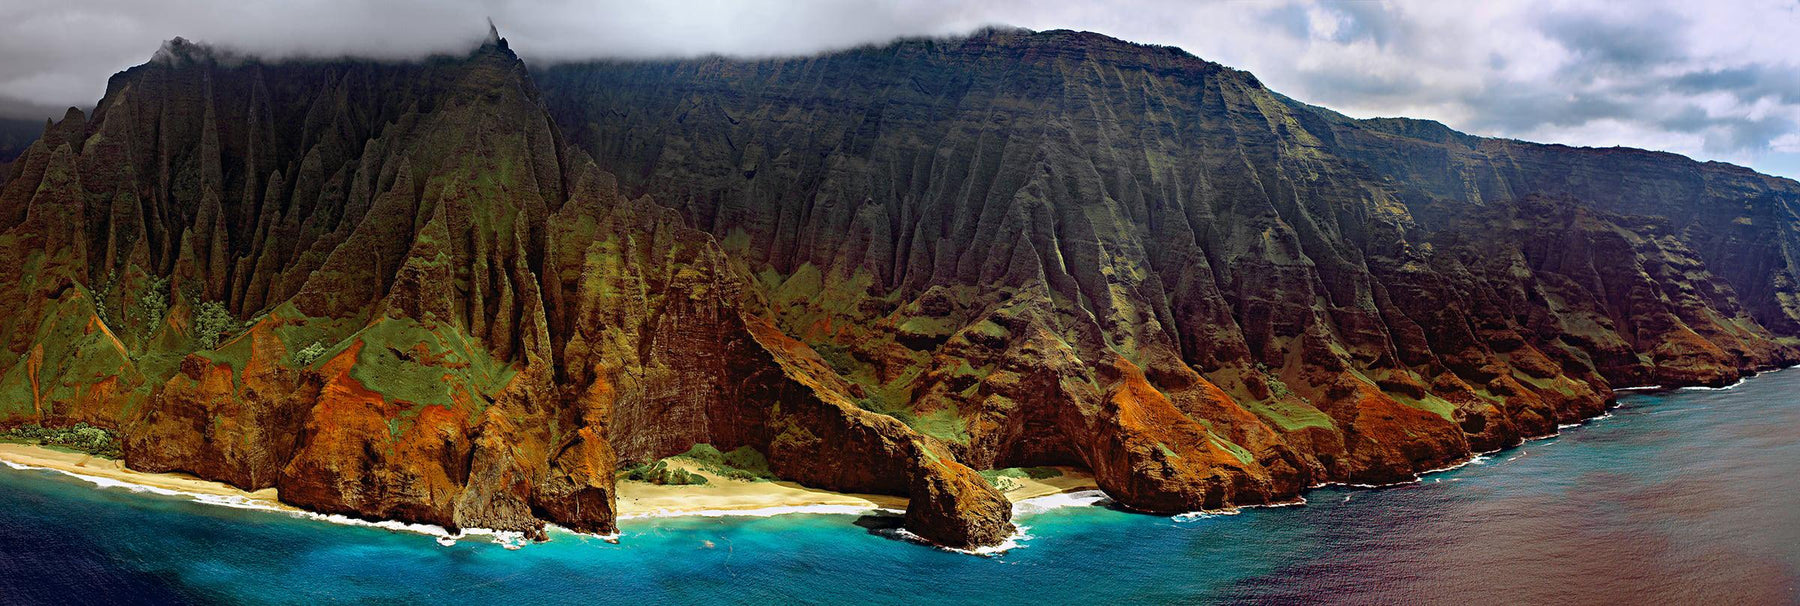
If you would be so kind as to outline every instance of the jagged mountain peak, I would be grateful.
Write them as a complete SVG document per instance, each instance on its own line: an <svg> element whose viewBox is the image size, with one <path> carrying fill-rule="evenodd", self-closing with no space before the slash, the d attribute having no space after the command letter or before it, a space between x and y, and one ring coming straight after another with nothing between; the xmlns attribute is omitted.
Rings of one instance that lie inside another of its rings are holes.
<svg viewBox="0 0 1800 606"><path fill-rule="evenodd" d="M501 37L495 24L491 17L487 19L488 31L487 37L485 41L486 45L505 46L505 40Z"/></svg>
<svg viewBox="0 0 1800 606"><path fill-rule="evenodd" d="M164 42L152 56L148 63L153 64L173 66L224 61L229 62L241 61L243 57L208 44L188 40L183 37L177 36Z"/></svg>

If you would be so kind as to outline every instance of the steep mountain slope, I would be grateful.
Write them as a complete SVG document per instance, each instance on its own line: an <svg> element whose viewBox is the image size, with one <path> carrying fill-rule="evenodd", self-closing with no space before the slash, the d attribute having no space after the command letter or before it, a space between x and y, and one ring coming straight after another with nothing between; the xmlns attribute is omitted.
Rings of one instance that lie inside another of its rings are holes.
<svg viewBox="0 0 1800 606"><path fill-rule="evenodd" d="M653 192L744 259L772 294L779 326L822 352L869 394L864 406L893 413L942 438L976 467L1060 463L1088 465L1123 503L1160 511L1285 498L1310 482L1393 482L1598 412L1617 387L1662 383L1724 383L1751 369L1793 360L1793 281L1794 182L1637 150L1581 150L1468 137L1431 123L1401 120L1356 121L1273 94L1252 77L1169 48L1140 46L1089 33L992 31L960 40L915 40L807 59L599 63L554 67L537 74L554 114L577 145L620 174L629 191Z"/></svg>
<svg viewBox="0 0 1800 606"><path fill-rule="evenodd" d="M1726 383L1752 370L1799 360L1794 230L1800 184L1732 167L1631 150L1582 150L1476 138L1418 120L1357 121L1277 95L1249 76L1178 52L1082 33L991 31L956 40L911 40L804 59L590 63L529 72L497 36L469 55L407 64L254 61L174 40L150 63L116 75L91 118L73 110L15 163L0 193L0 305L7 305L0 424L90 422L122 431L128 466L216 478L318 511L538 533L546 521L599 534L613 531L616 471L706 444L757 449L778 476L826 489L908 495L907 528L949 546L993 545L1012 531L1008 502L973 470L1063 463L1092 469L1103 488L1128 507L1164 513L1289 500L1319 482L1396 482L1601 412L1619 386Z"/></svg>
<svg viewBox="0 0 1800 606"><path fill-rule="evenodd" d="M891 418L858 410L813 354L744 312L744 288L713 241L646 199L627 201L590 159L567 156L523 65L497 38L471 55L412 64L256 62L220 55L176 39L150 63L116 76L91 122L75 111L27 153L0 198L0 252L7 260L8 348L19 356L0 380L5 418L55 423L85 421L123 429L127 464L137 469L185 471L252 489L276 486L283 500L322 512L537 533L546 520L587 532L613 531L615 445L684 449L697 442L758 448L782 476L831 489L916 495L907 526L922 536L957 546L994 543L1011 531L1004 499L936 443Z"/></svg>

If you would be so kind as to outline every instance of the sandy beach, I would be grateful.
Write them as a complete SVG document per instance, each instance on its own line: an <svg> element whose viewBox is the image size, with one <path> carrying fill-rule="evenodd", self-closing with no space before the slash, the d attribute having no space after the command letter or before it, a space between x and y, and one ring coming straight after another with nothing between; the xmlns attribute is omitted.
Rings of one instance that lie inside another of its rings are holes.
<svg viewBox="0 0 1800 606"><path fill-rule="evenodd" d="M278 501L276 490L272 488L252 492L242 490L227 484L205 480L190 475L177 473L146 473L125 468L121 461L93 456L82 453L25 444L0 443L0 460L19 465L47 469L172 492L213 497L232 497L256 505L287 510L296 509Z"/></svg>
<svg viewBox="0 0 1800 606"><path fill-rule="evenodd" d="M709 478L707 485L669 486L629 481L618 482L618 516L624 518L710 514L757 511L776 513L786 510L904 510L907 503L903 496L840 493L810 488L786 481L747 481L724 478L688 462L672 459L670 464ZM146 473L125 468L120 461L33 445L0 442L0 461L185 494L240 499L256 505L285 510L297 510L280 502L274 488L250 492L226 484L177 473ZM1063 475L1044 479L1012 478L1013 487L1005 494L1012 501L1097 488L1090 474L1072 468L1059 468Z"/></svg>
<svg viewBox="0 0 1800 606"><path fill-rule="evenodd" d="M1020 478L1011 478L1018 486L1005 492L1009 500L1016 502L1026 499L1066 493L1093 490L1098 490L1099 487L1090 473L1084 470L1067 467L1055 467L1063 475L1042 479Z"/></svg>
<svg viewBox="0 0 1800 606"><path fill-rule="evenodd" d="M883 509L898 512L907 508L907 498L897 496L832 492L803 486L788 481L747 481L724 478L691 461L667 459L669 465L707 478L708 483L700 485L671 486L621 480L618 484L618 514L622 518L744 511L776 511L784 509L812 508ZM1044 479L1012 478L1013 488L1005 494L1011 501L1098 488L1090 474L1071 468L1058 468L1063 475Z"/></svg>

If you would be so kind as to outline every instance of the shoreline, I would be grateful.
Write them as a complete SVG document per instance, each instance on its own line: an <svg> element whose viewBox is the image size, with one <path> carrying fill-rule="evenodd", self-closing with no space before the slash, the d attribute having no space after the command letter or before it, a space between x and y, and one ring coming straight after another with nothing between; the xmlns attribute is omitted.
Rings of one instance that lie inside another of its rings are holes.
<svg viewBox="0 0 1800 606"><path fill-rule="evenodd" d="M625 480L618 481L616 513L619 520L691 516L716 517L736 515L778 515L782 513L853 513L874 512L902 515L909 500L901 496L837 492L805 486L786 480L743 481L727 478L694 462L672 458L665 460L669 466L705 478L708 483L697 485L661 485ZM1045 478L1007 478L1013 487L1003 493L1009 501L1014 502L1060 494L1100 489L1088 471L1068 467L1054 467L1061 475Z"/></svg>
<svg viewBox="0 0 1800 606"><path fill-rule="evenodd" d="M682 463L675 465L708 479L708 484L675 486L620 480L617 484L617 519L622 522L660 518L697 517L765 517L789 514L842 515L904 515L906 497L836 492L807 487L788 481L748 481L727 479L696 465ZM389 520L369 520L309 511L281 502L275 487L251 492L184 473L150 473L125 468L123 461L32 444L0 442L0 464L13 469L51 471L99 486L187 498L201 504L280 512L330 523L364 526L433 536L446 547L465 537L484 536L511 550L527 543L520 533L468 528L455 535L440 527ZM1015 518L1063 507L1104 505L1112 502L1100 489L1089 471L1057 466L1062 475L1038 479L1013 477L1005 496L1013 503ZM1514 445L1485 452L1471 452L1468 458L1445 467L1419 472L1410 480L1378 485L1326 482L1310 485L1291 501L1173 514L1174 521L1239 513L1242 509L1307 505L1306 492L1316 488L1338 487L1368 490L1419 484L1431 475L1485 463L1500 453L1562 435L1563 430L1610 418L1621 403L1615 400L1599 414L1573 423L1559 425L1552 433L1529 437ZM1725 386L1664 386L1629 388L1621 391L1729 390L1758 375L1800 367L1793 365L1758 369ZM968 552L981 555L1003 552L1030 537L1022 527L1005 545ZM552 524L546 527L551 532L617 542L619 535L594 535L565 530Z"/></svg>
<svg viewBox="0 0 1800 606"><path fill-rule="evenodd" d="M255 491L246 491L224 483L206 480L184 473L149 473L126 468L120 460L29 444L0 442L0 461L15 469L35 469L56 472L90 482L103 487L116 486L139 492L193 497L202 502L296 512L303 510L278 501L276 490L272 488Z"/></svg>
<svg viewBox="0 0 1800 606"><path fill-rule="evenodd" d="M694 472L708 477L708 485L668 486L621 480L617 485L617 519L623 523L635 520L684 517L763 517L796 513L831 515L902 515L907 505L906 497L834 492L783 481L747 481L726 479L695 467ZM152 473L128 469L118 460L31 444L0 442L0 464L13 469L55 472L105 488L116 488L188 499L203 504L286 513L332 523L367 526L434 536L444 545L475 535L491 535L495 542L512 549L525 542L512 534L468 527L459 535L433 525L369 520L313 512L281 502L275 488L251 491L181 473ZM1088 499L1064 497L1099 491L1090 473L1072 468L1058 468L1062 475L1041 479L1015 478L1016 488L1005 493L1017 511L1040 512L1057 506L1085 504ZM599 536L563 530L551 524L549 529L616 542L618 535Z"/></svg>

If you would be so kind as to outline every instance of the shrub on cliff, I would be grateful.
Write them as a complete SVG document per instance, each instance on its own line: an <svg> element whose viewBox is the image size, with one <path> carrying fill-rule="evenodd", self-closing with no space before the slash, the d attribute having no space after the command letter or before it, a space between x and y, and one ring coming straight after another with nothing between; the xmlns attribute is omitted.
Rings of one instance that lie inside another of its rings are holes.
<svg viewBox="0 0 1800 606"><path fill-rule="evenodd" d="M1258 362L1255 369L1261 374L1264 381L1268 388L1271 397L1278 400L1285 399L1295 394L1289 386L1276 375L1270 371L1266 364Z"/></svg>
<svg viewBox="0 0 1800 606"><path fill-rule="evenodd" d="M710 444L696 444L688 451L678 456L698 462L705 470L727 478L746 481L772 480L776 479L765 456L750 446L743 446L728 452L722 452Z"/></svg>
<svg viewBox="0 0 1800 606"><path fill-rule="evenodd" d="M625 470L621 475L621 479L661 485L700 485L709 483L705 477L681 469L669 467L666 461L661 460L651 463L635 465Z"/></svg>
<svg viewBox="0 0 1800 606"><path fill-rule="evenodd" d="M110 316L108 301L117 285L117 277L116 270L109 272L104 282L99 286L91 290L92 297L96 315L101 321L109 326L113 326L113 320Z"/></svg>
<svg viewBox="0 0 1800 606"><path fill-rule="evenodd" d="M295 353L292 358L295 366L300 367L310 366L314 362L326 351L325 345L321 342L315 342Z"/></svg>
<svg viewBox="0 0 1800 606"><path fill-rule="evenodd" d="M122 455L117 437L112 431L82 423L78 423L73 426L60 428L48 428L34 424L15 427L0 433L0 439L31 443L46 446L56 446L108 458L120 458Z"/></svg>
<svg viewBox="0 0 1800 606"><path fill-rule="evenodd" d="M165 316L168 308L168 296L165 291L168 287L168 278L164 277L152 278L140 294L134 308L129 315L134 315L140 332L145 337L155 332L157 326L161 323Z"/></svg>
<svg viewBox="0 0 1800 606"><path fill-rule="evenodd" d="M986 470L978 472L991 485L1002 492L1007 492L1020 487L1018 480L1024 478L1039 480L1061 476L1063 472L1053 467L1029 467L1025 468L1010 468Z"/></svg>
<svg viewBox="0 0 1800 606"><path fill-rule="evenodd" d="M195 343L200 350L211 350L218 346L222 339L241 326L224 305L214 301L208 301L200 304L195 311L193 324Z"/></svg>

